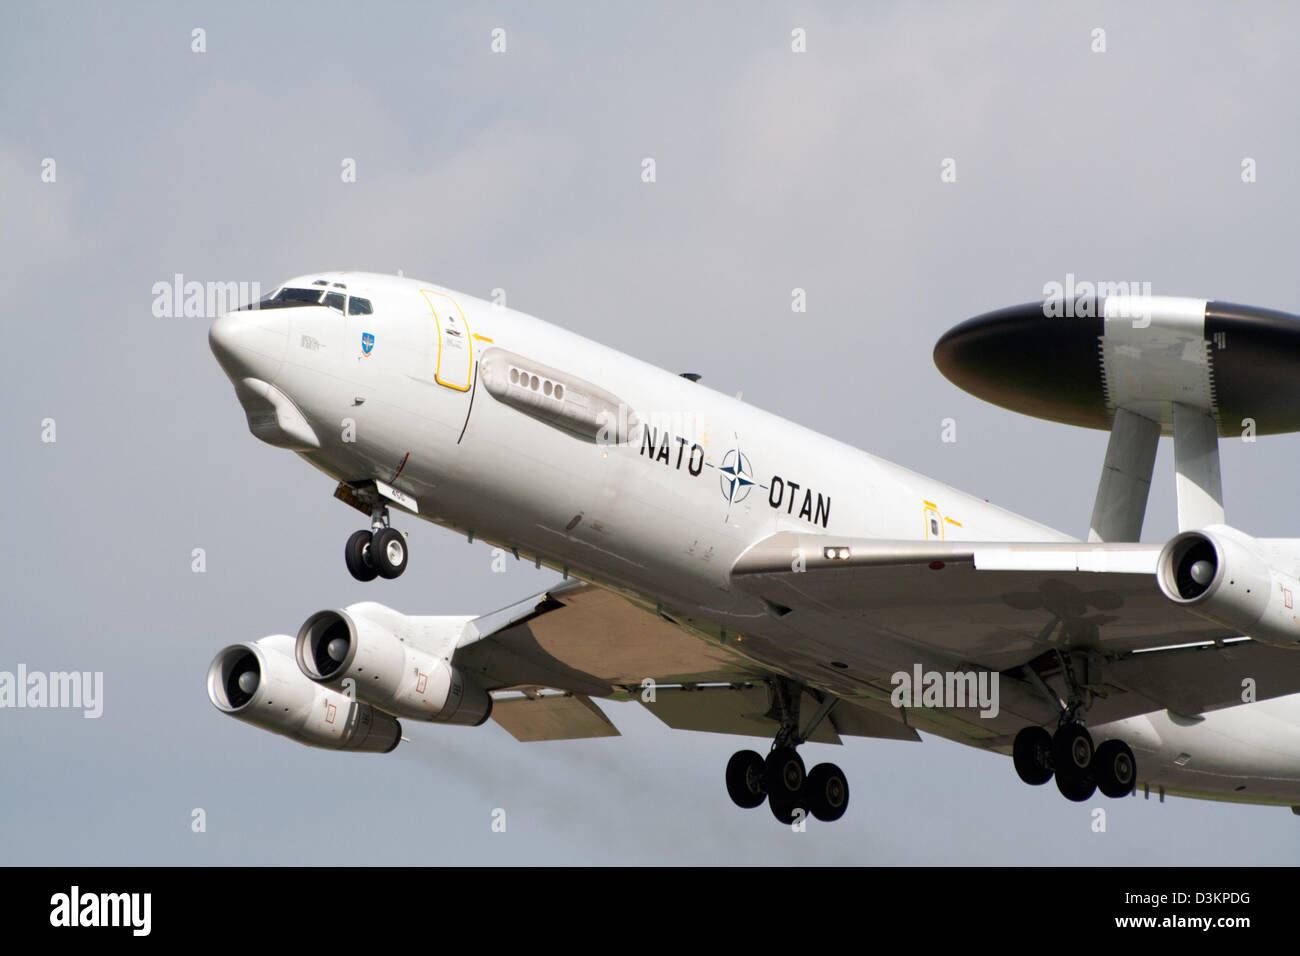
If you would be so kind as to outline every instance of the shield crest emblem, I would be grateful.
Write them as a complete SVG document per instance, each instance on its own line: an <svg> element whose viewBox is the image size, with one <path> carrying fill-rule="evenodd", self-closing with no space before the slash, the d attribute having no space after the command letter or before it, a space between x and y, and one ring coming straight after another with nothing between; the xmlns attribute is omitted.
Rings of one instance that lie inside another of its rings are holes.
<svg viewBox="0 0 1300 956"><path fill-rule="evenodd" d="M366 332L362 334L361 341L363 354L368 356L372 352L374 345L374 334Z"/></svg>

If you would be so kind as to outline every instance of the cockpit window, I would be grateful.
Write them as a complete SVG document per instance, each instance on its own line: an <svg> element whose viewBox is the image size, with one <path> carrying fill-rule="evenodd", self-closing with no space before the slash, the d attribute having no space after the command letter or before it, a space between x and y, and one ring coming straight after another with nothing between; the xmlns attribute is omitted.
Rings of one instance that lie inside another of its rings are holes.
<svg viewBox="0 0 1300 956"><path fill-rule="evenodd" d="M266 297L255 303L242 307L242 309L274 309L318 305L320 301L322 290L283 288L271 295Z"/></svg>
<svg viewBox="0 0 1300 956"><path fill-rule="evenodd" d="M348 314L353 315L368 315L372 314L372 309L370 300L354 296L350 298L348 306Z"/></svg>
<svg viewBox="0 0 1300 956"><path fill-rule="evenodd" d="M305 289L283 288L268 301L297 302L308 304L319 304L322 290L316 289Z"/></svg>
<svg viewBox="0 0 1300 956"><path fill-rule="evenodd" d="M345 305L345 298L343 294L336 292L330 292L325 295L324 304L342 314L344 313Z"/></svg>

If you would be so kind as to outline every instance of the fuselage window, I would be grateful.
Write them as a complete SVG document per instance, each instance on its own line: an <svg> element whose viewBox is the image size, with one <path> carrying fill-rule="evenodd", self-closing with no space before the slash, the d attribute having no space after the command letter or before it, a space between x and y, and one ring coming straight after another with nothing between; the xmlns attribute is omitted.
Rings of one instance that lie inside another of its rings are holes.
<svg viewBox="0 0 1300 956"><path fill-rule="evenodd" d="M348 314L353 315L367 315L372 314L371 302L367 299L355 297L350 298L348 305Z"/></svg>
<svg viewBox="0 0 1300 956"><path fill-rule="evenodd" d="M325 295L324 304L329 307L336 310L343 315L345 308L345 298L343 294L336 292L330 292Z"/></svg>

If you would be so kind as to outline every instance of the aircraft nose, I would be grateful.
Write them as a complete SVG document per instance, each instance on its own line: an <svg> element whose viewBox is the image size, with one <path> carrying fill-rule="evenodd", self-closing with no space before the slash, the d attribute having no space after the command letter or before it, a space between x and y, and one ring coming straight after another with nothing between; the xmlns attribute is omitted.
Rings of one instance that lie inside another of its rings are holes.
<svg viewBox="0 0 1300 956"><path fill-rule="evenodd" d="M209 331L209 345L216 359L229 378L236 383L245 378L256 378L268 383L272 382L279 370L287 348L287 331L282 324L258 315L256 310L241 310L223 314L215 320Z"/></svg>

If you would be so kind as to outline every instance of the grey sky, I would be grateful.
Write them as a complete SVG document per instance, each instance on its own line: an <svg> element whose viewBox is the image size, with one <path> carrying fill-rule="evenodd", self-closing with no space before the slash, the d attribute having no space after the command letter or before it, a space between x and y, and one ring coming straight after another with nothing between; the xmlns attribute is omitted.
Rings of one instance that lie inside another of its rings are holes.
<svg viewBox="0 0 1300 956"><path fill-rule="evenodd" d="M504 287L510 305L671 369L702 372L704 383L1078 535L1085 532L1106 436L1019 417L959 393L934 370L929 351L946 328L981 311L1038 298L1045 282L1079 278L1150 281L1154 290L1300 311L1295 284L1300 10L1280 4L841 4L397 5L7 5L0 14L0 282L9 317L0 430L9 503L0 668L104 670L105 714L97 721L66 711L0 710L0 860L16 863L498 863L503 862L1296 863L1300 823L1284 809L1133 799L1109 803L1108 832L1092 833L1090 808L1018 782L1009 760L929 737L923 745L869 740L811 749L846 768L854 796L845 820L796 835L728 802L721 771L742 739L671 731L635 705L605 705L623 738L522 746L499 728L406 727L412 742L382 757L315 752L220 716L203 693L206 664L227 643L295 629L313 610L374 598L408 613L483 613L545 588L555 576L520 566L492 575L488 549L426 524L411 525L412 567L400 581L361 585L347 576L340 553L357 515L331 499L331 483L291 455L256 442L206 344L206 320L152 316L152 284L172 278L264 283L323 268L403 271L479 296ZM1296 438L1223 443L1228 520L1255 534L1297 535ZM1145 538L1159 541L1176 531L1168 450L1163 448ZM808 313L790 313L791 288L807 289ZM792 28L807 29L808 53L790 53ZM939 442L944 417L958 420L958 443ZM506 29L508 53L490 53L492 28ZM507 809L507 833L490 832L492 808ZM658 182L640 182L642 157L656 159ZM943 158L956 158L957 183L939 182ZM1241 182L1242 158L1257 160L1258 183ZM190 832L192 808L207 811L207 833ZM206 29L207 53L191 53L192 28ZM358 182L340 182L343 158L356 159ZM1105 28L1107 53L1089 51L1094 27ZM190 572L194 547L206 549L207 573ZM57 442L41 443L42 419L56 419ZM57 182L40 182L44 158L57 161Z"/></svg>

